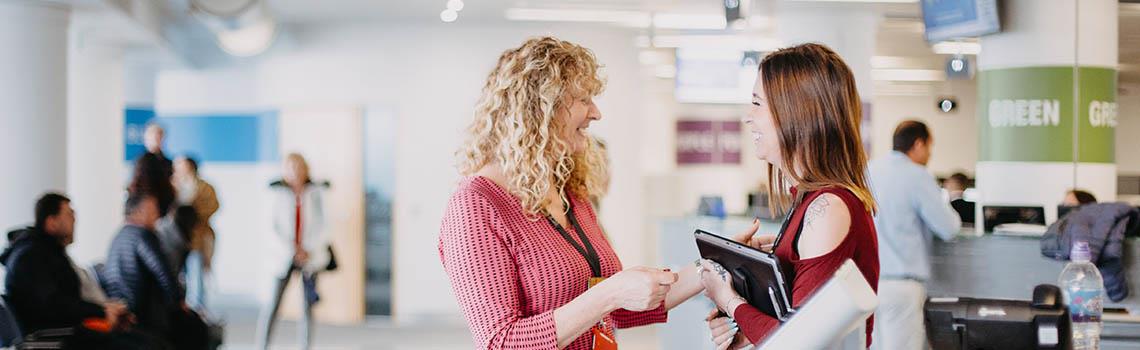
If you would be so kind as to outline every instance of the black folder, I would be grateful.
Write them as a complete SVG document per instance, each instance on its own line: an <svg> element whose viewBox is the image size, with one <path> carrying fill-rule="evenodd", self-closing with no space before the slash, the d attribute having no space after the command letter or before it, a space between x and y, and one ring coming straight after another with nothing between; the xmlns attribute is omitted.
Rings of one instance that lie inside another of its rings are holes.
<svg viewBox="0 0 1140 350"><path fill-rule="evenodd" d="M702 257L718 263L731 273L735 291L751 305L766 314L783 322L790 318L794 311L791 298L792 274L782 266L778 258L774 255L702 230L696 230L694 234L698 249Z"/></svg>

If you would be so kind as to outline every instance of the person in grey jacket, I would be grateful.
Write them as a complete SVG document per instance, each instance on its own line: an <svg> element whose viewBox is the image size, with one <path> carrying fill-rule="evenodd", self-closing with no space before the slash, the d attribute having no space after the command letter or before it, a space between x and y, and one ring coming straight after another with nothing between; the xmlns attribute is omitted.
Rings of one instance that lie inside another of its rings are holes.
<svg viewBox="0 0 1140 350"><path fill-rule="evenodd" d="M875 317L873 349L921 349L926 347L923 308L926 297L925 283L930 277L930 246L934 236L947 240L952 239L961 228L961 220L948 201L944 199L935 177L925 168L931 156L933 138L927 126L921 122L910 120L898 124L893 136L893 151L885 157L873 160L868 167L872 193L880 208L874 219L879 245L880 279L878 286L879 304Z"/></svg>

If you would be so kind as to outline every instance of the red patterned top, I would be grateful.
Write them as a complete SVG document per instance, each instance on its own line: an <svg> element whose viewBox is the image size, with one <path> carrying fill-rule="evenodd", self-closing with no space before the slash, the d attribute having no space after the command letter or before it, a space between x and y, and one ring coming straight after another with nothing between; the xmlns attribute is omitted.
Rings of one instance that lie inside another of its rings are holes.
<svg viewBox="0 0 1140 350"><path fill-rule="evenodd" d="M442 224L439 242L440 257L478 349L558 349L553 311L585 292L591 271L587 262L546 220L528 220L518 200L489 179L475 176L464 179L451 198ZM594 211L587 201L572 197L574 214L600 257L603 276L609 277L623 269L622 265L599 226ZM606 317L606 323L617 328L626 328L665 322L668 315L663 307L642 313L619 309ZM590 349L591 340L587 331L564 349Z"/></svg>
<svg viewBox="0 0 1140 350"><path fill-rule="evenodd" d="M852 259L872 288L877 291L879 268L877 236L872 218L865 205L850 190L835 188L828 188L807 194L795 209L783 237L775 249L775 253L782 262L790 263L794 271L792 296L793 306L797 308L803 305L812 294L833 276L835 271L848 259ZM801 259L796 247L798 240L795 234L811 201L825 193L831 193L843 200L850 214L851 222L847 235L837 247L830 252L814 258ZM760 344L780 325L779 321L747 304L741 304L733 313L734 318L747 338L754 344ZM870 346L872 340L873 316L866 320L867 345Z"/></svg>

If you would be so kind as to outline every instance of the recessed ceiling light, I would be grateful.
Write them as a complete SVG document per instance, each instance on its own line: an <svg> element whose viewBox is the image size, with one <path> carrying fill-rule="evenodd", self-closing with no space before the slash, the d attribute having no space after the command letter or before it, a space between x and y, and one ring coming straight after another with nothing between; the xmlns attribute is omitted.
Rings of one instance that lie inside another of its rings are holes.
<svg viewBox="0 0 1140 350"><path fill-rule="evenodd" d="M946 73L941 70L917 69L872 69L871 74L872 80L883 81L909 81L913 82L930 81L946 81Z"/></svg>
<svg viewBox="0 0 1140 350"><path fill-rule="evenodd" d="M920 0L795 0L793 1L806 2L847 2L870 3L914 3Z"/></svg>
<svg viewBox="0 0 1140 350"><path fill-rule="evenodd" d="M456 11L460 11L463 10L464 6L464 2L461 0L449 0L447 3L446 8L452 10Z"/></svg>
<svg viewBox="0 0 1140 350"><path fill-rule="evenodd" d="M246 57L258 55L268 49L272 44L276 36L277 30L277 25L275 21L271 19L267 19L235 30L223 30L218 32L216 36L219 46L226 52L233 56Z"/></svg>
<svg viewBox="0 0 1140 350"><path fill-rule="evenodd" d="M446 9L441 12L440 17L441 21L449 23L457 20L458 12L454 10L450 9Z"/></svg>
<svg viewBox="0 0 1140 350"><path fill-rule="evenodd" d="M976 55L980 53L981 49L980 43L972 42L953 42L948 41L944 42L938 42L933 45L933 51L938 54L955 55Z"/></svg>

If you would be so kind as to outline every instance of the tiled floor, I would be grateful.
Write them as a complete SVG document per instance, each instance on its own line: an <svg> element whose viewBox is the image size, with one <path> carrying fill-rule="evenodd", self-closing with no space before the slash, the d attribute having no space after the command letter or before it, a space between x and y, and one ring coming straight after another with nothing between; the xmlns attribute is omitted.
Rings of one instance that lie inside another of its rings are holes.
<svg viewBox="0 0 1140 350"><path fill-rule="evenodd" d="M314 350L435 350L472 349L474 346L466 329L461 325L402 327L395 327L389 322L381 320L372 320L362 325L349 327L325 325L319 325L315 335ZM252 314L227 315L226 338L225 350L249 350L254 348L255 318ZM644 327L639 329L624 331L618 335L622 350L649 350L658 349L654 327ZM296 323L288 321L282 321L275 332L272 350L288 350L299 349L296 337Z"/></svg>

